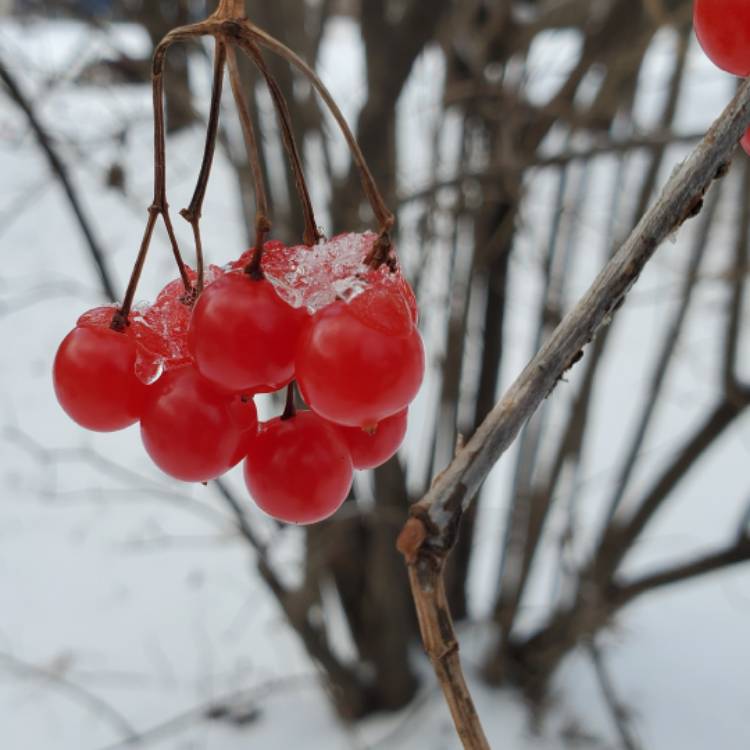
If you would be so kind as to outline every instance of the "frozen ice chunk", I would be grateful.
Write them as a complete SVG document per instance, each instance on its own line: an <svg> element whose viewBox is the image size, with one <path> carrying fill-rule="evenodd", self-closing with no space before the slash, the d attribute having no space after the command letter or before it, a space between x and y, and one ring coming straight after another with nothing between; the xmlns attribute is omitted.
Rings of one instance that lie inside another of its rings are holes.
<svg viewBox="0 0 750 750"><path fill-rule="evenodd" d="M278 294L293 307L306 307L311 314L337 300L350 301L355 298L367 288L372 271L364 262L378 236L368 231L364 234L350 233L340 235L312 247L298 246L288 248L278 247L273 249L264 256L263 266L266 277L274 286Z"/></svg>

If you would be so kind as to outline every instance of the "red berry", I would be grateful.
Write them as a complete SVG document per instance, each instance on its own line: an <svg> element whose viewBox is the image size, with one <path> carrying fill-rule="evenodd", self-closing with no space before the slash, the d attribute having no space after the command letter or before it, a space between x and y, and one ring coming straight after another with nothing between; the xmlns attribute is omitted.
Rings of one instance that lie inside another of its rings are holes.
<svg viewBox="0 0 750 750"><path fill-rule="evenodd" d="M750 75L750 4L745 0L695 0L693 14L693 24L698 39L707 56L719 67L732 74L744 77Z"/></svg>
<svg viewBox="0 0 750 750"><path fill-rule="evenodd" d="M401 286L391 283L383 283L382 281L367 288L348 303L346 309L362 323L386 334L396 336L407 336L414 330L414 317L408 301L404 295Z"/></svg>
<svg viewBox="0 0 750 750"><path fill-rule="evenodd" d="M750 128L745 133L740 141L740 145L746 154L750 155Z"/></svg>
<svg viewBox="0 0 750 750"><path fill-rule="evenodd" d="M311 409L324 418L341 425L371 429L380 421L404 409L415 397L423 379L425 364L423 344L419 332L410 321L408 307L393 318L376 315L380 306L365 304L352 307L342 302L336 302L316 314L305 329L300 339L296 361L296 373L302 395ZM390 313L394 310L389 301L379 309Z"/></svg>
<svg viewBox="0 0 750 750"><path fill-rule="evenodd" d="M287 385L294 378L294 353L301 326L306 317L305 313L287 305L276 293L272 285L266 280L255 280L245 273L235 271L227 274L209 286L198 299L191 320L188 335L189 346L195 362L202 375L228 391L275 391Z"/></svg>
<svg viewBox="0 0 750 750"><path fill-rule="evenodd" d="M148 393L141 419L141 434L145 449L158 467L168 474L183 481L202 482L218 477L239 461L248 441L248 431L254 434L257 417L252 399L244 404L247 410L242 418L238 418L237 405L233 402L234 396L223 392L201 377L191 364L167 371L157 382L148 387Z"/></svg>
<svg viewBox="0 0 750 750"><path fill-rule="evenodd" d="M136 348L135 374L144 383L149 383L156 379L161 371L167 345L159 335L144 323L141 312L133 309L128 320L126 330L127 335L132 339ZM113 317L117 310L117 306L111 305L92 309L81 315L77 322L77 326L104 329L110 328Z"/></svg>
<svg viewBox="0 0 750 750"><path fill-rule="evenodd" d="M83 326L76 328L68 334L59 347L54 361L53 376L54 387L58 401L69 416L80 425L91 430L106 432L118 430L133 424L138 420L142 408L145 388L135 374L136 346L129 332L119 332L107 327ZM113 316L110 307L109 322Z"/></svg>
<svg viewBox="0 0 750 750"><path fill-rule="evenodd" d="M333 514L345 500L351 487L353 475L352 462L345 442L335 429L310 412L301 412L289 419L275 419L263 425L252 444L244 466L244 476L249 491L257 505L268 514L285 522L307 524L322 520Z"/></svg>
<svg viewBox="0 0 750 750"><path fill-rule="evenodd" d="M350 427L336 426L346 442L351 455L354 468L360 470L377 468L395 455L402 443L407 430L407 408L381 421L373 431L367 431L357 427Z"/></svg>

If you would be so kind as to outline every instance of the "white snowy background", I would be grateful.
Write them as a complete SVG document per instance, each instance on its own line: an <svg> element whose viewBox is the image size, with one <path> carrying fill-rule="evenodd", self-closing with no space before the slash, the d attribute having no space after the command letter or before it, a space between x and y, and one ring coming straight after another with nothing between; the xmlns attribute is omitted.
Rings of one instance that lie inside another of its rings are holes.
<svg viewBox="0 0 750 750"><path fill-rule="evenodd" d="M421 694L408 711L345 728L336 720L303 650L253 569L251 553L233 534L231 521L212 489L172 483L149 464L135 428L113 435L86 434L67 419L55 402L49 372L56 347L81 312L102 302L92 264L65 200L20 112L0 97L0 746L4 750L102 750L175 719L137 747L182 750L265 748L447 750L459 747L446 708L418 649L413 653L425 676ZM741 567L643 599L624 611L602 645L619 698L632 711L636 734L645 750L746 750L750 745L750 570ZM141 30L125 26L105 36L73 23L39 21L24 25L1 19L0 49L60 146L120 286L124 288L151 198L150 90L143 86L99 87L73 82L95 53L112 45L139 55L147 45ZM565 736L578 726L609 748L620 746L588 658L574 653L555 678L552 705L540 732L534 732L524 705L510 692L489 690L477 679L503 521L511 453L493 473L480 519L480 551L470 584L475 624L462 631L466 667L493 747L522 750L568 747ZM594 413L594 427L576 500L584 542L601 517L613 460L627 439L639 387L671 306L676 303L692 228L661 248L621 313L616 353L607 359ZM646 535L628 566L638 571L722 544L734 529L750 490L750 424L746 417L709 453ZM728 265L731 246L718 221L698 297L637 482L643 486L715 398L724 286L714 280ZM540 255L556 181L542 171L527 183L520 247L515 251L507 334L512 345L501 375L506 386L530 356L530 319L538 298ZM428 51L418 65L399 107L404 194L423 187L432 170L420 137L436 116L442 70L439 55ZM222 263L245 249L234 176L219 153L204 209L204 236L210 261ZM338 19L326 30L318 69L352 116L363 100L362 56L356 26ZM601 199L576 220L579 251L568 304L599 268L614 184L615 161L602 157L588 175ZM705 128L732 95L733 81L714 70L694 46L679 115L683 133ZM544 101L579 54L574 34L545 35L534 47L530 96ZM170 202L175 212L189 201L204 136L198 127L168 142ZM674 40L664 33L654 42L637 106L638 123L647 129L664 92ZM149 299L175 273L163 233L158 235L138 297ZM201 707L243 690L248 720L243 726L200 720ZM542 616L555 575L543 566L523 609L530 626ZM296 574L300 535L291 529L279 535L274 561L291 580ZM104 186L105 171L115 158L127 165L128 198ZM431 417L418 402L405 451L419 464L419 424ZM441 314L446 292L437 288L423 301L423 318ZM198 59L193 73L200 86L207 85L208 67ZM254 524L270 534L273 528L247 501ZM729 227L738 197L721 205ZM672 167L686 152L674 147L665 162ZM549 534L559 535L566 519L552 518ZM125 122L129 124L127 142L113 141ZM190 227L177 226L187 248ZM626 167L637 175L637 156ZM237 475L231 485L244 492Z"/></svg>

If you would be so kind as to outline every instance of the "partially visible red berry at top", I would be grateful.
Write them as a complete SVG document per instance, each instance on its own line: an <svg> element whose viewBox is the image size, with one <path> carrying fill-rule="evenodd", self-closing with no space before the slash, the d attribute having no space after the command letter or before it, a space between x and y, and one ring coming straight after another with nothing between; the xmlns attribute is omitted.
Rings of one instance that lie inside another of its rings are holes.
<svg viewBox="0 0 750 750"><path fill-rule="evenodd" d="M744 134L740 142L740 144L744 151L750 156L750 128Z"/></svg>
<svg viewBox="0 0 750 750"><path fill-rule="evenodd" d="M307 524L322 520L332 515L346 499L351 488L353 475L352 460L345 442L333 426L327 424L312 412L299 412L293 417L286 419L277 418L261 426L258 435L251 445L244 467L244 475L248 490L256 504L267 513L277 519L288 523Z"/></svg>
<svg viewBox="0 0 750 750"><path fill-rule="evenodd" d="M198 369L202 375L221 387L231 391L250 390L255 392L279 390L294 378L294 355L301 327L306 317L305 313L290 306L281 299L270 282L264 279L255 279L242 271L233 271L225 275L206 289L196 303L190 323L188 335L189 348Z"/></svg>
<svg viewBox="0 0 750 750"><path fill-rule="evenodd" d="M364 430L358 427L335 426L344 439L351 455L354 468L362 470L377 468L395 455L402 443L406 434L408 410L404 409L396 414L383 420L370 430Z"/></svg>
<svg viewBox="0 0 750 750"><path fill-rule="evenodd" d="M135 374L136 346L133 337L127 329L121 332L106 326L84 325L77 327L66 336L58 349L53 366L53 382L58 401L69 416L80 425L91 430L105 432L119 430L134 424L138 419L143 407L145 387ZM110 309L109 322L113 318Z"/></svg>
<svg viewBox="0 0 750 750"><path fill-rule="evenodd" d="M248 411L244 418L239 419L233 395L220 391L202 377L192 365L185 365L165 372L156 383L150 385L141 417L141 431L144 447L155 464L166 473L182 481L203 482L219 477L239 461L257 427L257 416L252 400L244 404Z"/></svg>
<svg viewBox="0 0 750 750"><path fill-rule="evenodd" d="M744 77L750 75L750 3L746 0L694 0L693 22L696 35L705 53L717 66L734 75Z"/></svg>

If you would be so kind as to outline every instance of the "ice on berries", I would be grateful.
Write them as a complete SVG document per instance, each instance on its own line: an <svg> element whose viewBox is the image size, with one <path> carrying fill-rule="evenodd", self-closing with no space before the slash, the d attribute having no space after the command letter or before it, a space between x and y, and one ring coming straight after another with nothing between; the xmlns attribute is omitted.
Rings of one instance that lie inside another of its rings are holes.
<svg viewBox="0 0 750 750"><path fill-rule="evenodd" d="M310 313L314 313L336 301L352 302L374 284L395 287L404 282L399 272L393 273L385 266L373 271L365 262L377 238L376 234L368 232L363 234L353 233L342 234L312 247L302 245L288 248L276 246L267 249L263 261L263 270L267 278L274 286L280 297L293 307L306 308Z"/></svg>

